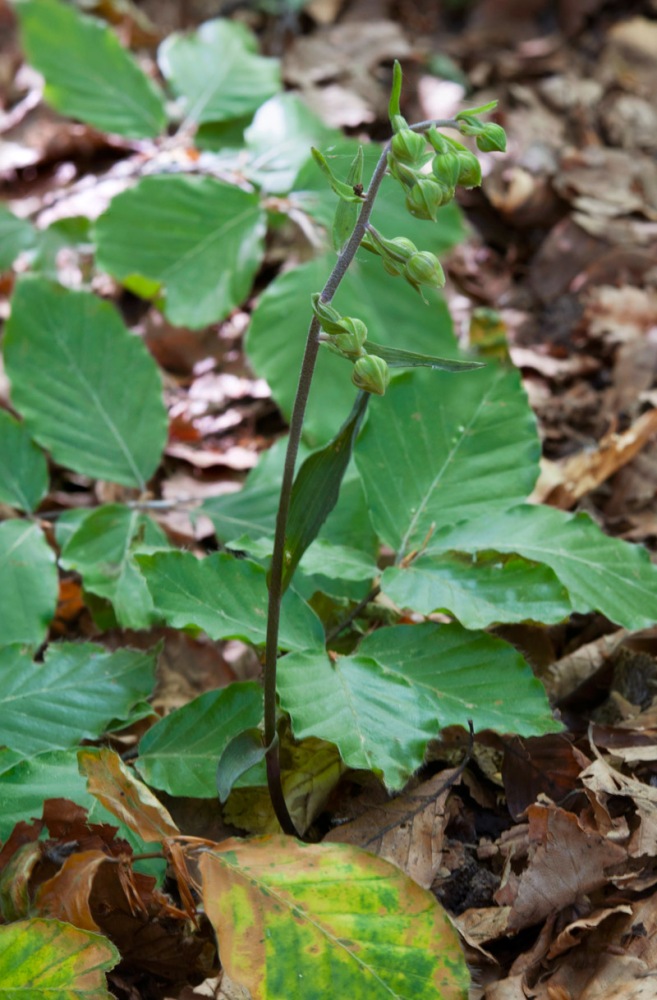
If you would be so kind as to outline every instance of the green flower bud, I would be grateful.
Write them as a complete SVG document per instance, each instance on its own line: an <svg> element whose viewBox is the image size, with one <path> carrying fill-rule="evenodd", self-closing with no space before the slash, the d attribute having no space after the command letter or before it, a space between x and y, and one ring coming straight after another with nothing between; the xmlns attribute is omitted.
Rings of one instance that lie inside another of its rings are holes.
<svg viewBox="0 0 657 1000"><path fill-rule="evenodd" d="M394 277L400 276L403 270L403 266L394 263L390 260L382 257L382 262L384 270L390 275Z"/></svg>
<svg viewBox="0 0 657 1000"><path fill-rule="evenodd" d="M402 273L403 266L412 255L417 252L417 247L408 238L400 237L389 240L382 236L374 227L370 227L366 235L367 239L367 248L381 256L383 265L388 274L396 276Z"/></svg>
<svg viewBox="0 0 657 1000"><path fill-rule="evenodd" d="M474 154L467 150L463 150L457 154L459 158L460 166L459 178L457 183L462 186L468 188L479 186L482 180L481 167L478 159Z"/></svg>
<svg viewBox="0 0 657 1000"><path fill-rule="evenodd" d="M438 208L450 202L454 195L454 189L446 186L434 179L422 177L406 197L406 206L411 215L421 219L436 221Z"/></svg>
<svg viewBox="0 0 657 1000"><path fill-rule="evenodd" d="M420 251L412 256L404 267L404 278L419 291L419 285L425 285L438 288L445 284L445 277L443 269L435 255L427 251Z"/></svg>
<svg viewBox="0 0 657 1000"><path fill-rule="evenodd" d="M416 172L411 169L403 163L399 162L389 153L387 157L388 167L391 174L402 186L406 190L411 190L416 183L418 178Z"/></svg>
<svg viewBox="0 0 657 1000"><path fill-rule="evenodd" d="M443 154L452 151L453 147L450 140L445 136L444 136L433 126L431 126L425 135L427 139L438 154Z"/></svg>
<svg viewBox="0 0 657 1000"><path fill-rule="evenodd" d="M359 389L383 396L390 381L390 371L386 361L376 355L365 355L355 362L352 374L352 381Z"/></svg>
<svg viewBox="0 0 657 1000"><path fill-rule="evenodd" d="M334 336L332 342L341 352L349 357L353 357L357 358L364 354L363 346L367 338L368 331L364 322L359 319L350 317L344 317L341 324L345 332Z"/></svg>
<svg viewBox="0 0 657 1000"><path fill-rule="evenodd" d="M404 128L396 133L391 140L391 154L394 159L400 163L411 165L411 166L420 164L424 155L426 148L426 141L424 136L407 128Z"/></svg>
<svg viewBox="0 0 657 1000"><path fill-rule="evenodd" d="M477 117L464 113L460 113L457 116L460 131L463 135L476 136L482 135L486 126Z"/></svg>
<svg viewBox="0 0 657 1000"><path fill-rule="evenodd" d="M458 184L461 168L459 153L453 152L446 153L437 155L432 159L432 171L435 178L442 184L449 188L453 188Z"/></svg>
<svg viewBox="0 0 657 1000"><path fill-rule="evenodd" d="M503 152L506 150L506 136L503 128L495 123L488 123L484 126L483 133L477 136L476 141L477 146L481 151L488 152L498 151Z"/></svg>
<svg viewBox="0 0 657 1000"><path fill-rule="evenodd" d="M339 312L333 307L327 303L321 302L320 293L314 293L311 298L313 311L320 322L322 328L327 334L336 335L343 333L344 329L342 325L343 318Z"/></svg>

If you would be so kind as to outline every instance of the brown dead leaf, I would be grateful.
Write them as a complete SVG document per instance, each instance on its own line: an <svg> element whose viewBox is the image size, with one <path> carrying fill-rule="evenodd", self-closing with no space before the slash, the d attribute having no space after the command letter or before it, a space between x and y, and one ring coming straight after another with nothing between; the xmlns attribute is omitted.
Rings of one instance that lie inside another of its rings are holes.
<svg viewBox="0 0 657 1000"><path fill-rule="evenodd" d="M502 772L508 808L514 818L518 819L527 807L536 801L539 795L546 795L558 805L576 786L582 763L574 756L571 742L560 734L548 734L543 736L526 738L516 736L504 738L505 750Z"/></svg>
<svg viewBox="0 0 657 1000"><path fill-rule="evenodd" d="M598 487L636 456L657 432L657 409L652 409L640 416L626 432L619 434L611 431L602 439L596 449L583 451L557 463L552 463L550 487L541 495L540 487L532 494L539 501L567 511L575 506L581 498ZM554 479L558 468L560 480L555 486Z"/></svg>
<svg viewBox="0 0 657 1000"><path fill-rule="evenodd" d="M624 848L609 842L595 831L584 829L575 815L557 807L534 805L529 807L529 833L531 848L528 866L516 880L509 877L495 895L495 900L501 905L509 905L513 908L509 918L509 929L516 931L539 923L551 913L575 904L589 893L606 885L610 871L623 863L627 856Z"/></svg>
<svg viewBox="0 0 657 1000"><path fill-rule="evenodd" d="M596 797L602 805L607 806L610 799L621 797L629 799L639 821L631 835L626 849L631 857L641 857L647 855L653 857L657 855L657 788L630 776L625 775L611 765L610 758L600 755L581 773L581 781Z"/></svg>
<svg viewBox="0 0 657 1000"><path fill-rule="evenodd" d="M92 916L89 901L94 879L101 865L113 863L104 852L96 850L77 852L66 858L60 870L50 879L40 885L33 904L41 916L68 922L84 930L99 932L100 928Z"/></svg>
<svg viewBox="0 0 657 1000"><path fill-rule="evenodd" d="M620 914L632 914L632 907L625 905L596 911L588 917L577 920L571 923L557 935L547 954L549 960L579 945L583 936L612 916Z"/></svg>
<svg viewBox="0 0 657 1000"><path fill-rule="evenodd" d="M566 655L553 663L541 676L550 698L559 704L593 677L609 660L613 654L631 633L624 629L619 629L610 635L604 635Z"/></svg>
<svg viewBox="0 0 657 1000"><path fill-rule="evenodd" d="M454 780L459 774L459 768L441 772L415 788L382 805L372 807L352 822L337 827L328 834L324 841L353 844L368 850L393 863L424 888L430 887L442 862L442 850L446 823L445 808Z"/></svg>

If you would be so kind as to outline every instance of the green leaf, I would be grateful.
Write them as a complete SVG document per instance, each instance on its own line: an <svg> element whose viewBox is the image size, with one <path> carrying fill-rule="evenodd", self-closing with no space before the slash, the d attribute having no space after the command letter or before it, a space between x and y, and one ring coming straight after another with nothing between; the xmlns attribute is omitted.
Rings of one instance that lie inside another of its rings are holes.
<svg viewBox="0 0 657 1000"><path fill-rule="evenodd" d="M265 643L268 596L264 569L250 561L237 559L227 553L215 553L200 561L190 553L168 552L135 557L148 583L157 613L173 628L198 627L214 639L238 638L256 644ZM301 649L317 647L323 645L323 631L318 618L299 596L290 590L283 599L279 643L282 649Z"/></svg>
<svg viewBox="0 0 657 1000"><path fill-rule="evenodd" d="M465 1000L468 993L468 974L455 929L430 892L421 888L392 864L349 845L305 844L277 835L244 841L235 839L223 842L219 849L203 853L200 863L204 909L217 935L221 962L231 980L246 988L253 1000L312 1000L318 997L348 997L357 1000ZM294 962L281 961L281 955L294 956Z"/></svg>
<svg viewBox="0 0 657 1000"><path fill-rule="evenodd" d="M400 379L370 417L356 447L356 461L361 472L375 530L400 557L424 544L433 529L473 516L484 515L522 500L531 490L537 477L540 448L534 419L517 372L494 366L457 376L435 372L418 372Z"/></svg>
<svg viewBox="0 0 657 1000"><path fill-rule="evenodd" d="M112 995L107 991L105 972L113 968L120 960L119 951L107 938L57 920L33 919L14 922L0 928L0 1000L96 1000L112 1000Z"/></svg>
<svg viewBox="0 0 657 1000"><path fill-rule="evenodd" d="M34 647L40 645L45 639L48 627L54 616L58 597L58 582L55 555L36 524L13 518L0 524L0 633L2 644L24 643Z"/></svg>
<svg viewBox="0 0 657 1000"><path fill-rule="evenodd" d="M141 740L137 768L148 784L174 795L213 799L217 794L216 779L218 761L230 741L244 730L258 725L262 718L263 696L261 686L253 682L233 683L225 688L207 692L174 711L151 728Z"/></svg>
<svg viewBox="0 0 657 1000"><path fill-rule="evenodd" d="M111 653L100 646L90 644L59 643L48 646L44 662L34 662L26 650L17 645L0 647L0 713L2 717L2 740L9 748L30 757L47 750L65 749L75 746L84 738L93 739L102 734L108 723L115 719L130 720L131 708L152 691L156 654L123 648Z"/></svg>
<svg viewBox="0 0 657 1000"><path fill-rule="evenodd" d="M288 420L291 412L311 311L305 304L309 303L311 294L324 284L333 264L333 258L326 256L287 271L270 284L260 299L247 334L246 349L253 369L267 380L277 402ZM342 314L357 317L365 322L371 335L379 342L396 346L401 329L404 333L404 346L426 354L437 350L448 355L457 353L449 312L441 299L427 307L408 284L397 282L385 273L373 256L367 255L368 259L354 262L333 302ZM304 423L304 433L308 444L315 445L328 441L335 432L338 421L350 411L357 390L351 385L349 367L329 350L320 354ZM387 398L395 399L397 394L393 383ZM380 404L372 408L378 418ZM459 376L458 391L463 391Z"/></svg>
<svg viewBox="0 0 657 1000"><path fill-rule="evenodd" d="M367 353L375 355L385 360L391 368L401 368L427 367L432 369L455 373L473 370L485 367L484 363L473 361L451 360L443 358L411 352L374 343L367 339L363 345Z"/></svg>
<svg viewBox="0 0 657 1000"><path fill-rule="evenodd" d="M421 556L407 568L389 567L384 571L381 582L382 591L400 607L407 607L426 615L439 610L451 613L468 629L485 628L494 623L532 620L543 623L554 623L562 620L572 612L572 606L566 590L549 567L514 557L504 558L496 554L484 554L478 558L451 553L440 556Z"/></svg>
<svg viewBox="0 0 657 1000"><path fill-rule="evenodd" d="M82 252L90 253L93 249L90 233L91 222L88 218L81 216L75 216L56 220L44 230L38 230L38 239L36 251L31 262L31 271L56 281L59 279L58 256L62 249L70 249L75 251L78 255Z"/></svg>
<svg viewBox="0 0 657 1000"><path fill-rule="evenodd" d="M107 599L112 603L119 623L126 628L147 628L155 618L150 592L134 558L137 553L156 548L169 549L170 545L166 536L150 517L123 504L115 504L100 507L87 514L82 523L64 545L60 559L61 567L74 570L82 576L85 590Z"/></svg>
<svg viewBox="0 0 657 1000"><path fill-rule="evenodd" d="M245 133L249 160L244 169L247 176L267 194L285 194L289 192L302 165L311 159L310 146L323 146L339 140L341 136L339 132L326 126L295 93L287 93L274 96L259 108L252 123Z"/></svg>
<svg viewBox="0 0 657 1000"><path fill-rule="evenodd" d="M340 200L335 210L332 229L333 248L339 252L350 237L357 220L359 212L358 204L352 201L346 201ZM358 186L362 189L364 161L363 147L359 144L349 169L346 180L352 189Z"/></svg>
<svg viewBox="0 0 657 1000"><path fill-rule="evenodd" d="M336 195L344 202L357 204L362 203L363 195L355 193L353 186L341 180L335 176L327 160L321 151L311 146L311 152L313 159L322 172L327 178L332 191Z"/></svg>
<svg viewBox="0 0 657 1000"><path fill-rule="evenodd" d="M220 802L224 804L237 781L250 770L263 762L268 751L263 741L263 731L257 727L252 727L242 731L232 738L223 750L216 769L216 787ZM275 734L274 741L279 738Z"/></svg>
<svg viewBox="0 0 657 1000"><path fill-rule="evenodd" d="M113 31L101 22L81 14L72 6L53 0L21 0L16 7L21 26L22 43L28 60L46 79L45 98L61 114L82 120L100 130L133 138L157 137L167 122L162 98L157 88L143 73L131 55L122 47Z"/></svg>
<svg viewBox="0 0 657 1000"><path fill-rule="evenodd" d="M164 295L164 312L172 323L197 328L222 319L248 296L263 256L264 216L257 196L209 177L154 176L145 178L132 188L114 198L106 212L97 221L95 230L98 247L98 264L119 280L129 284L136 276L153 283Z"/></svg>
<svg viewBox="0 0 657 1000"><path fill-rule="evenodd" d="M493 511L475 522L459 524L433 537L426 555L451 550L470 552L489 550L518 553L522 557L549 565L567 590L574 610L581 612L596 610L618 624L630 629L650 627L657 619L657 569L644 548L605 535L586 513L571 514L546 506L522 505L509 510Z"/></svg>
<svg viewBox="0 0 657 1000"><path fill-rule="evenodd" d="M223 122L249 115L281 89L279 60L256 55L256 40L241 23L223 19L215 19L202 24L194 33L187 35L176 33L169 36L160 46L158 57L160 68L176 95L184 99L183 112L186 119L196 123Z"/></svg>
<svg viewBox="0 0 657 1000"><path fill-rule="evenodd" d="M301 560L300 569L307 575L319 575L330 578L351 581L370 581L378 572L376 564L373 558L363 551L344 545L336 544L320 537L308 549Z"/></svg>
<svg viewBox="0 0 657 1000"><path fill-rule="evenodd" d="M510 732L528 736L561 730L560 724L554 721L544 689L520 654L508 643L482 632L466 630L456 623L446 625L427 623L381 628L364 638L358 653L375 659L385 671L426 692L432 704L436 725L443 727L457 724L465 727L471 719L476 730L490 728L502 733Z"/></svg>
<svg viewBox="0 0 657 1000"><path fill-rule="evenodd" d="M359 392L351 413L336 436L323 448L307 458L297 473L292 491L284 549L282 587L286 589L304 552L315 538L326 519L337 503L341 484L352 454L354 444L359 432L369 399L368 393Z"/></svg>
<svg viewBox="0 0 657 1000"><path fill-rule="evenodd" d="M282 707L291 715L295 739L314 736L335 744L346 764L352 768L371 770L382 776L387 787L393 790L401 789L413 772L421 765L428 741L437 735L436 715L433 700L424 688L412 684L400 674L392 674L369 656L360 655L338 658L334 663L325 652L292 653L280 660L277 687Z"/></svg>
<svg viewBox="0 0 657 1000"><path fill-rule="evenodd" d="M28 277L18 283L12 302L12 311L4 342L5 361L12 388L12 402L24 418L27 429L58 463L84 474L144 489L147 481L158 466L168 429L158 368L141 341L127 330L114 307L88 292L70 291L40 278Z"/></svg>
<svg viewBox="0 0 657 1000"><path fill-rule="evenodd" d="M0 501L27 512L33 511L46 493L48 486L48 471L46 459L40 450L35 444L25 426L14 418L6 411L0 409Z"/></svg>
<svg viewBox="0 0 657 1000"><path fill-rule="evenodd" d="M21 251L30 249L35 245L37 238L37 232L31 223L17 217L4 205L0 204L0 272L8 270Z"/></svg>

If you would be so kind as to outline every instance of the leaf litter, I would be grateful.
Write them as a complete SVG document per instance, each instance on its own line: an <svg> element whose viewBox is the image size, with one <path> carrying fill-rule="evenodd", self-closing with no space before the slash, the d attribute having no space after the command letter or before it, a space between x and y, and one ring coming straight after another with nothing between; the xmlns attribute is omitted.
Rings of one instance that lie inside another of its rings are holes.
<svg viewBox="0 0 657 1000"><path fill-rule="evenodd" d="M539 417L546 464L535 498L557 506L589 510L612 534L653 545L657 536L654 503L657 480L655 425L657 342L657 174L652 156L655 146L656 21L650 15L624 16L597 2L577 5L534 3L510 21L508 0L483 0L459 15L440 5L430 19L438 48L474 87L473 102L497 96L511 140L509 155L492 169L483 191L463 195L476 235L453 253L449 268L456 290L465 291L479 307L494 309ZM463 731L447 729L431 750L425 772L390 802L370 780L349 774L331 791L315 834L327 841L357 843L397 865L440 899L456 921L476 980L470 996L489 1000L651 999L657 967L657 645L654 630L631 634L592 616L548 629L507 626L544 681L568 731L526 739L481 732L472 744ZM156 831L134 816L144 808L136 796L124 815L144 839L163 836L171 874L161 891L114 826L90 820L82 807L58 798L46 801L42 817L19 823L0 852L0 896L4 921L35 915L66 920L85 930L102 929L120 948L123 963L108 978L117 997L238 996L240 990L219 972L210 929L193 925L198 877L170 816L156 806ZM162 495L172 500L160 521L173 538L199 542L192 526L171 520L183 482L186 502L239 486L244 471L282 427L265 387L247 371L240 348L245 319L236 312L222 324L191 335L123 295L123 312L168 372L168 401L173 429L161 478ZM20 71L0 128L2 190L19 216L46 224L75 215L95 218L118 190L145 172L143 159L84 126L64 122L42 104L37 75ZM417 76L417 117L431 116L438 91L427 80L426 24L410 1L396 5L396 21L373 18L365 0L347 0L316 21L288 47L288 81L310 91L329 124L376 123L387 98L380 68L390 56L408 56ZM233 679L252 676L257 664L209 652L204 641L177 634L162 662L158 707L162 711ZM67 638L94 638L81 592L62 589L56 631ZM100 486L64 472L46 502L59 509L94 507ZM136 5L98 4L136 46L152 46L157 34ZM55 252L54 265L64 283L80 283L85 254ZM191 802L199 836L215 834L216 815ZM178 0L167 0L156 7L158 23L179 24ZM355 74L343 37L368 55L364 71ZM452 291L456 315L470 326L469 306ZM18 59L11 44L0 65L3 78ZM183 169L195 170L195 159L181 153ZM119 157L114 168L97 165L107 155ZM260 19L265 38L273 23Z"/></svg>

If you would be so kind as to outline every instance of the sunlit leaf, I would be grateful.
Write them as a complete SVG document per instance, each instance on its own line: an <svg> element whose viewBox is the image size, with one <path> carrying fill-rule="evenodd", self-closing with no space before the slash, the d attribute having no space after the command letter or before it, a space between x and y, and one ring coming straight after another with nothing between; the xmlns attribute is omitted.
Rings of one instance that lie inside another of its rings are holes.
<svg viewBox="0 0 657 1000"><path fill-rule="evenodd" d="M158 89L141 70L133 58L121 45L115 33L101 21L83 15L72 6L55 0L22 0L16 6L21 26L22 42L28 61L42 73L46 81L45 98L54 108L63 114L83 121L101 130L134 138L155 137L163 131L166 119L163 101Z"/></svg>
<svg viewBox="0 0 657 1000"><path fill-rule="evenodd" d="M302 844L279 835L248 841L230 840L203 854L200 861L204 908L217 936L221 961L230 979L247 988L254 1000L314 1000L319 996L349 997L355 1000L466 1000L469 979L456 932L430 892L422 889L391 864L348 845ZM294 962L281 960L281 956L294 956Z"/></svg>
<svg viewBox="0 0 657 1000"><path fill-rule="evenodd" d="M118 950L107 938L56 920L32 919L0 926L0 1000L70 1000L112 1000L112 995L107 991L105 973L115 966L120 958Z"/></svg>
<svg viewBox="0 0 657 1000"><path fill-rule="evenodd" d="M56 461L81 473L144 489L146 483L157 467L166 438L167 423L158 368L142 342L127 330L114 307L88 292L71 291L41 278L29 277L19 281L12 302L12 311L4 341L5 364L11 383L12 403L24 418L27 429Z"/></svg>
<svg viewBox="0 0 657 1000"><path fill-rule="evenodd" d="M220 122L241 118L252 113L281 88L279 60L258 55L256 40L241 22L216 18L201 25L191 34L172 34L159 46L158 61L163 74L176 94L183 99L183 115L190 121L199 123Z"/></svg>
<svg viewBox="0 0 657 1000"><path fill-rule="evenodd" d="M173 323L197 328L222 319L248 296L263 255L264 215L256 195L209 177L161 176L146 177L132 188L115 197L95 226L99 266L132 287L136 278L147 279L153 295L156 290L164 296L164 312Z"/></svg>

